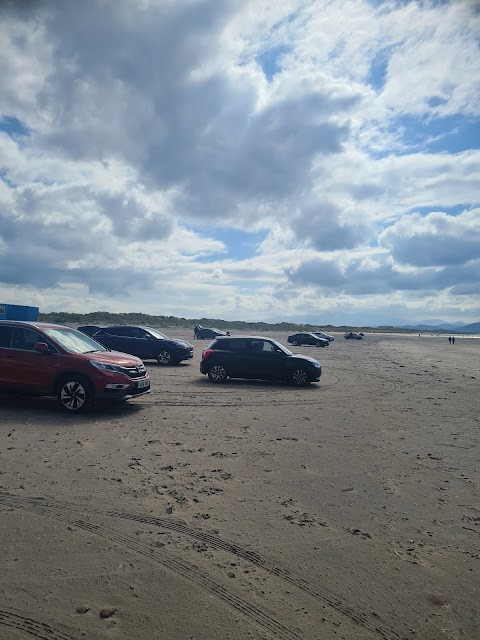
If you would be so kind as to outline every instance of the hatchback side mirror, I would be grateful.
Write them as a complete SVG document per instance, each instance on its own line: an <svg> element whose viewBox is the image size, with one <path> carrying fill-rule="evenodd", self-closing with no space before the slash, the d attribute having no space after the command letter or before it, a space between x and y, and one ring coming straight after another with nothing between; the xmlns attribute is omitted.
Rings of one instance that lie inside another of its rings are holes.
<svg viewBox="0 0 480 640"><path fill-rule="evenodd" d="M43 342L37 342L35 345L35 350L41 353L49 353L50 351L48 344Z"/></svg>

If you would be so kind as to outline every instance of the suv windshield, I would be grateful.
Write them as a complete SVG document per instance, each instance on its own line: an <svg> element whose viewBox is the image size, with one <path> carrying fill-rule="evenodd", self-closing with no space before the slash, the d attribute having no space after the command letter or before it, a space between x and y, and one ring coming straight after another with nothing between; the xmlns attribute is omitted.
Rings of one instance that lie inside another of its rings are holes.
<svg viewBox="0 0 480 640"><path fill-rule="evenodd" d="M43 331L68 352L73 353L106 352L108 350L97 342L79 331L69 328L47 328Z"/></svg>

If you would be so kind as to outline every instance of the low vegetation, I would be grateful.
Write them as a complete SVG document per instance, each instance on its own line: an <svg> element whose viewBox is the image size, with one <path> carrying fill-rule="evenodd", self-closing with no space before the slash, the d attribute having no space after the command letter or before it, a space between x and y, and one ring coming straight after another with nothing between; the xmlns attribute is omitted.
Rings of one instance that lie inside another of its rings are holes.
<svg viewBox="0 0 480 640"><path fill-rule="evenodd" d="M176 328L193 329L195 325L201 325L207 327L214 327L225 330L234 331L263 332L274 331L278 332L313 331L319 330L340 332L349 331L388 332L405 333L419 333L415 330L401 329L389 326L376 327L354 326L335 326L322 324L314 325L289 323L285 322L279 323L232 321L228 321L216 318L207 318L189 319L172 316L156 315L151 315L140 313L114 313L99 311L85 314L61 312L41 313L39 320L46 322L52 322L73 325L97 325L101 326L118 324L148 326L163 328Z"/></svg>

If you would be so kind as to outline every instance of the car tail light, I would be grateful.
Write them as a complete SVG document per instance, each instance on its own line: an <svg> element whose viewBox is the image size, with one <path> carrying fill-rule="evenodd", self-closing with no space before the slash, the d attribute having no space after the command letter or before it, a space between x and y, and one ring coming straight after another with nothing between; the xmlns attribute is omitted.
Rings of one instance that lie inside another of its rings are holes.
<svg viewBox="0 0 480 640"><path fill-rule="evenodd" d="M202 360L204 360L210 356L210 355L214 353L214 350L212 349L205 349L202 354Z"/></svg>

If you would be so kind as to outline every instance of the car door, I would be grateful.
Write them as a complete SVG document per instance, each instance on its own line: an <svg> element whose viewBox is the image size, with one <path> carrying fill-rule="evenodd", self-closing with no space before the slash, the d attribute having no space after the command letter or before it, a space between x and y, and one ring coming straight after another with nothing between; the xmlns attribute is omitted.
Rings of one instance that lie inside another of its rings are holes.
<svg viewBox="0 0 480 640"><path fill-rule="evenodd" d="M240 378L249 377L248 373L251 368L250 362L251 356L250 348L251 344L251 340L246 338L227 340L222 339L217 342L216 347L219 351L219 359L226 367L230 376Z"/></svg>
<svg viewBox="0 0 480 640"><path fill-rule="evenodd" d="M248 362L248 369L247 373L244 377L250 378L267 379L281 379L284 375L284 362L285 354L279 351L275 345L269 341L264 339L252 339L251 344Z"/></svg>
<svg viewBox="0 0 480 640"><path fill-rule="evenodd" d="M62 366L61 360L62 356L46 337L29 328L19 327L14 327L12 333L10 354L7 356L9 364L11 386L21 391L42 392L52 389L56 377ZM40 353L34 348L37 342L47 343L50 348L50 353Z"/></svg>
<svg viewBox="0 0 480 640"><path fill-rule="evenodd" d="M139 327L127 327L128 339L129 353L143 359L156 357L161 349L161 342L143 328Z"/></svg>
<svg viewBox="0 0 480 640"><path fill-rule="evenodd" d="M11 353L11 347L12 327L8 325L0 325L0 387L7 386L10 379Z"/></svg>
<svg viewBox="0 0 480 640"><path fill-rule="evenodd" d="M103 345L109 349L125 353L132 353L128 350L129 346L128 341L127 328L123 327L108 327L103 329L94 336Z"/></svg>

